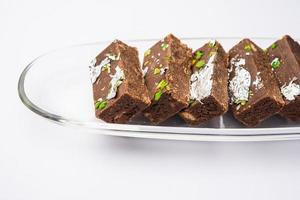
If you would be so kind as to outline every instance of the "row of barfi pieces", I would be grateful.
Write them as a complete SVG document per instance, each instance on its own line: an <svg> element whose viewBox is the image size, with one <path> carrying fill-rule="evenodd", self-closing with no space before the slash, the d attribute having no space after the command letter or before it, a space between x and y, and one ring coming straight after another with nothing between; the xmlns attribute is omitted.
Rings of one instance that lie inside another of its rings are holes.
<svg viewBox="0 0 300 200"><path fill-rule="evenodd" d="M137 49L117 40L112 43L105 49L91 62L90 69L93 89L96 117L111 123L126 123L137 114L141 112L154 124L158 124L170 118L178 113L188 124L197 125L222 115L230 109L235 118L246 126L253 127L273 115L278 113L289 120L300 120L300 45L289 36L285 36L275 42L265 50L261 48L249 39L243 39L226 53L219 41L211 41L193 52L190 48L173 35L170 34L155 44L144 53L144 65L140 66Z"/></svg>

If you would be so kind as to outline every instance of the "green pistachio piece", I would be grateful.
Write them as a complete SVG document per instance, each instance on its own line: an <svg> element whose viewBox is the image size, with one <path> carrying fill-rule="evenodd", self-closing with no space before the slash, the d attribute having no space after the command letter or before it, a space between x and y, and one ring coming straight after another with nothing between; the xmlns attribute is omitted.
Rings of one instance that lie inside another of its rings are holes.
<svg viewBox="0 0 300 200"><path fill-rule="evenodd" d="M165 43L163 43L161 44L161 48L164 52L169 46L169 45Z"/></svg>
<svg viewBox="0 0 300 200"><path fill-rule="evenodd" d="M279 58L275 58L271 63L272 68L275 69L279 67L280 67L281 62L280 62Z"/></svg>
<svg viewBox="0 0 300 200"><path fill-rule="evenodd" d="M103 66L101 70L102 71L106 71L107 70L109 74L110 72L110 64L107 64Z"/></svg>
<svg viewBox="0 0 300 200"><path fill-rule="evenodd" d="M204 66L205 65L205 61L203 60L198 61L195 65L195 67L200 68Z"/></svg>
<svg viewBox="0 0 300 200"><path fill-rule="evenodd" d="M145 57L151 54L151 49L148 49L144 54Z"/></svg>
<svg viewBox="0 0 300 200"><path fill-rule="evenodd" d="M273 49L277 48L277 44L275 43L274 42L271 46L271 49Z"/></svg>
<svg viewBox="0 0 300 200"><path fill-rule="evenodd" d="M154 97L155 101L157 101L161 98L162 94L162 91L159 91L155 93Z"/></svg>
<svg viewBox="0 0 300 200"><path fill-rule="evenodd" d="M104 110L102 109L106 108L107 104L107 101L97 101L95 104L95 108L99 110Z"/></svg>
<svg viewBox="0 0 300 200"><path fill-rule="evenodd" d="M158 83L157 88L161 90L165 89L168 85L168 84L164 79L162 80Z"/></svg>
<svg viewBox="0 0 300 200"><path fill-rule="evenodd" d="M247 44L249 45L245 45L244 50L247 52L251 52L252 50L252 49L251 45Z"/></svg>
<svg viewBox="0 0 300 200"><path fill-rule="evenodd" d="M202 51L196 51L194 58L195 59L197 60L201 59L201 58L204 54L204 52Z"/></svg>
<svg viewBox="0 0 300 200"><path fill-rule="evenodd" d="M160 73L160 68L156 68L155 67L154 72L155 75Z"/></svg>

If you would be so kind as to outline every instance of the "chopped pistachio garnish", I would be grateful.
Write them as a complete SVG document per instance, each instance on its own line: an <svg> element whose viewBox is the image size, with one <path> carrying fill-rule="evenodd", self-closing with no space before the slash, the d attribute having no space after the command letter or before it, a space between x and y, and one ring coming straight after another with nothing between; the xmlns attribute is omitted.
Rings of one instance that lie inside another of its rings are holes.
<svg viewBox="0 0 300 200"><path fill-rule="evenodd" d="M280 62L279 58L277 58L273 59L273 61L271 63L272 68L275 69L279 67L280 67L281 62Z"/></svg>
<svg viewBox="0 0 300 200"><path fill-rule="evenodd" d="M204 54L204 52L202 51L196 51L194 58L195 59L197 60L201 59L201 58Z"/></svg>
<svg viewBox="0 0 300 200"><path fill-rule="evenodd" d="M205 61L203 60L198 61L195 65L195 67L200 68L204 66L205 65Z"/></svg>
<svg viewBox="0 0 300 200"><path fill-rule="evenodd" d="M243 105L242 106L246 104L248 102L245 100L237 100L236 99L235 104L239 105Z"/></svg>
<svg viewBox="0 0 300 200"><path fill-rule="evenodd" d="M109 74L110 72L110 64L107 64L103 66L101 70L104 71L106 71L106 69Z"/></svg>
<svg viewBox="0 0 300 200"><path fill-rule="evenodd" d="M151 49L148 49L144 54L145 57L151 54Z"/></svg>
<svg viewBox="0 0 300 200"><path fill-rule="evenodd" d="M246 45L245 44L244 50L247 52L251 52L252 50L252 48L250 44Z"/></svg>
<svg viewBox="0 0 300 200"><path fill-rule="evenodd" d="M160 73L160 68L156 68L155 67L154 72L155 75Z"/></svg>
<svg viewBox="0 0 300 200"><path fill-rule="evenodd" d="M161 44L161 48L164 52L169 46L169 45L165 43L163 43Z"/></svg>
<svg viewBox="0 0 300 200"><path fill-rule="evenodd" d="M165 89L168 85L167 80L166 82L163 78L158 84L156 88L160 89L161 90Z"/></svg>
<svg viewBox="0 0 300 200"><path fill-rule="evenodd" d="M193 59L192 62L193 66L197 61L196 59Z"/></svg>
<svg viewBox="0 0 300 200"><path fill-rule="evenodd" d="M155 93L154 97L155 101L157 101L161 98L162 94L162 91L159 91Z"/></svg>
<svg viewBox="0 0 300 200"><path fill-rule="evenodd" d="M106 108L107 105L107 101L103 100L105 101L97 101L95 104L95 108L99 110L104 110L102 109Z"/></svg>
<svg viewBox="0 0 300 200"><path fill-rule="evenodd" d="M274 42L271 46L271 49L273 49L277 48L277 44L275 43Z"/></svg>
<svg viewBox="0 0 300 200"><path fill-rule="evenodd" d="M215 46L216 42L215 40L211 40L209 43L209 47L211 47L211 48Z"/></svg>
<svg viewBox="0 0 300 200"><path fill-rule="evenodd" d="M101 103L102 102L98 101L95 103L95 108L98 109Z"/></svg>

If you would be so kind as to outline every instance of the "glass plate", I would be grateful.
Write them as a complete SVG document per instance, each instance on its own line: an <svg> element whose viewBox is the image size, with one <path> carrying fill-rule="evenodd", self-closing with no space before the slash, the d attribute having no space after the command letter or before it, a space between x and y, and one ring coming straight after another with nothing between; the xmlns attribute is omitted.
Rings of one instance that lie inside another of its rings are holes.
<svg viewBox="0 0 300 200"><path fill-rule="evenodd" d="M246 128L234 119L230 112L223 116L212 120L205 124L195 127L188 127L177 115L159 126L153 126L141 116L137 116L130 124L109 124L95 118L92 94L92 87L90 81L88 67L91 60L111 42L96 42L98 43L85 44L73 46L53 51L43 55L34 60L25 68L20 77L18 87L19 95L23 103L32 111L45 118L63 125L73 125L91 130L91 132L120 136L167 139L187 140L210 141L251 141L274 140L300 139L300 124L288 121L279 116L275 116L265 121L259 126L255 128ZM127 43L138 48L140 53L140 58L142 58L142 53L154 44L159 39L149 39L147 40L136 40L124 41ZM194 49L198 48L211 38L181 38L184 42ZM241 40L241 38L215 38L223 45L226 51ZM275 38L252 38L255 42L263 48L265 48L274 42Z"/></svg>

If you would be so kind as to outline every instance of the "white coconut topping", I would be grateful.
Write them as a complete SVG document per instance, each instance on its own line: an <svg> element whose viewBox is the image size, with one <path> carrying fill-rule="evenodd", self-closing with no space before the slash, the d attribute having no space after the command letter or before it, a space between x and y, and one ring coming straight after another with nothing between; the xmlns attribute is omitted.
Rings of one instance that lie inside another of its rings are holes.
<svg viewBox="0 0 300 200"><path fill-rule="evenodd" d="M256 90L258 90L262 88L264 86L261 80L260 73L259 71L256 76L255 82L254 80L252 84L255 86Z"/></svg>
<svg viewBox="0 0 300 200"><path fill-rule="evenodd" d="M281 88L281 92L284 97L288 100L291 101L295 100L295 97L299 95L300 95L300 85L293 82L298 79L295 76L289 83L288 85L284 84Z"/></svg>
<svg viewBox="0 0 300 200"><path fill-rule="evenodd" d="M230 90L232 94L231 103L233 103L239 101L248 101L251 81L251 76L249 72L245 69L243 67L245 64L245 59L241 58L240 59L236 58L234 58L231 60L231 64L234 69L235 67L235 75L229 83L229 90Z"/></svg>
<svg viewBox="0 0 300 200"><path fill-rule="evenodd" d="M116 71L114 75L110 75L111 79L112 78L110 82L110 87L109 92L107 96L107 100L109 100L115 97L116 96L118 87L120 86L125 78L123 70L118 66L117 65L115 69Z"/></svg>
<svg viewBox="0 0 300 200"><path fill-rule="evenodd" d="M110 73L111 60L112 61L119 60L120 58L120 53L117 55L111 53L107 53L105 58L101 61L99 65L96 66L96 63L97 61L95 57L91 62L89 66L90 76L91 82L94 83L100 75L103 67L106 66L109 73Z"/></svg>
<svg viewBox="0 0 300 200"><path fill-rule="evenodd" d="M212 78L214 67L214 61L215 55L211 56L207 64L201 69L197 71L192 74L190 79L191 83L190 90L190 99L197 100L200 102L203 99L211 94L212 84L213 81Z"/></svg>
<svg viewBox="0 0 300 200"><path fill-rule="evenodd" d="M99 65L96 65L96 58L92 60L90 66L89 65L90 78L92 83L96 83L95 82L100 75L103 67L107 65L110 65L110 60L107 56L105 59L103 59Z"/></svg>

